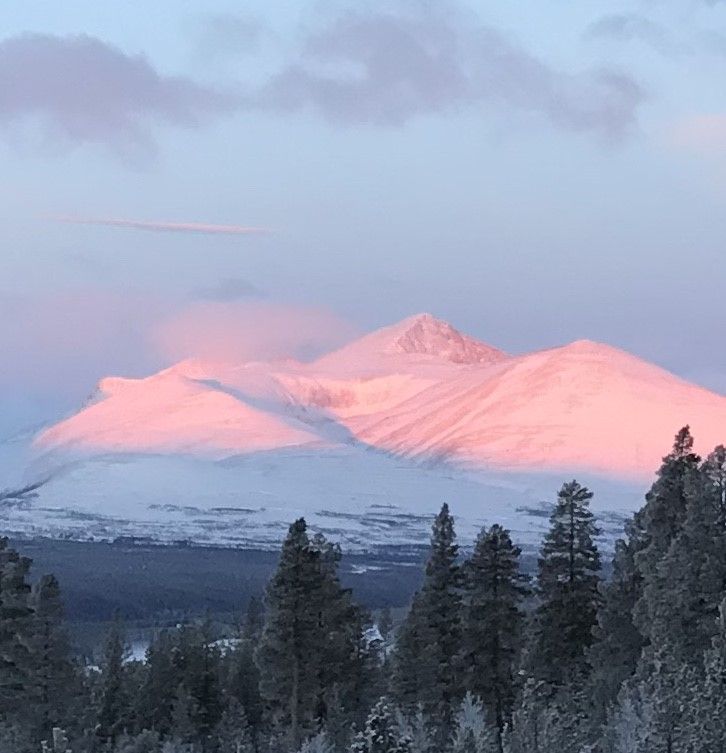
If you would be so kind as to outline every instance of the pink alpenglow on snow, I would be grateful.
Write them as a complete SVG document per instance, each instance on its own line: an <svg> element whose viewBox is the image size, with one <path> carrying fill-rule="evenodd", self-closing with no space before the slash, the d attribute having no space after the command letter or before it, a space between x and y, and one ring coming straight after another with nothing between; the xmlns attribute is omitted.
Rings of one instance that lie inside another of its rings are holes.
<svg viewBox="0 0 726 753"><path fill-rule="evenodd" d="M96 400L74 415L40 434L35 441L36 450L63 453L185 453L221 457L289 447L332 447L355 443L395 456L480 470L554 471L568 473L586 471L627 480L651 477L680 426L690 424L699 451L706 452L725 439L726 398L687 382L616 347L585 341L514 357L458 332L450 325L424 313L368 334L311 363L284 361L225 364L190 360L146 379L105 379Z"/></svg>

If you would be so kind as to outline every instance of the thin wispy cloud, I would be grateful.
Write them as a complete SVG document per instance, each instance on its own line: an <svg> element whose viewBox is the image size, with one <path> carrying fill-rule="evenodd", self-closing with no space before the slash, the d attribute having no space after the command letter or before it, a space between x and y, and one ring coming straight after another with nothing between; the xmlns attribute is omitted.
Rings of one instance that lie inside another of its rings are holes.
<svg viewBox="0 0 726 753"><path fill-rule="evenodd" d="M112 218L49 217L50 220L66 224L73 224L112 227L154 232L185 233L216 235L254 235L267 234L271 232L268 228L231 224L218 224L195 222L154 221Z"/></svg>

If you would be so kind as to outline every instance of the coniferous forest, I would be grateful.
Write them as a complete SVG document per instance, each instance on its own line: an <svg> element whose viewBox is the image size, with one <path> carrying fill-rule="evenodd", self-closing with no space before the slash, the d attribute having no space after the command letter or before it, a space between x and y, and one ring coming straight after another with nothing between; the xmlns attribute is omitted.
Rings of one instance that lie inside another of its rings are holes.
<svg viewBox="0 0 726 753"><path fill-rule="evenodd" d="M367 613L341 585L337 573L341 552L336 544L308 531L302 518L291 525L263 603L251 601L244 624L234 634L221 634L208 619L156 632L143 660L130 660L122 620L113 623L97 661L79 660L64 626L61 586L52 575L30 584L30 561L4 543L0 544L0 753L395 753L724 753L726 749L726 448L719 446L705 459L694 454L690 430L683 428L661 466L642 508L632 516L615 548L611 574L605 579L590 491L573 480L563 485L557 495L534 575L521 571L520 552L509 531L497 524L482 530L471 552L457 547L454 518L445 504L433 523L424 581L405 614Z"/></svg>

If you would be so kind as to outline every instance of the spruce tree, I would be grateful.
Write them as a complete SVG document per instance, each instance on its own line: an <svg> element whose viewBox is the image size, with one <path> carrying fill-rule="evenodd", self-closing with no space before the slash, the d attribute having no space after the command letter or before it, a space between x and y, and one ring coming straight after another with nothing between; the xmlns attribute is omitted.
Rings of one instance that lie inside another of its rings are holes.
<svg viewBox="0 0 726 753"><path fill-rule="evenodd" d="M609 709L615 704L623 682L634 675L644 644L644 638L634 623L633 610L642 592L642 578L635 564L635 554L638 549L638 540L631 523L627 528L628 538L616 542L612 576L602 587L602 600L593 634L593 643L588 654L588 660L592 670L590 680L594 714L598 722L604 722Z"/></svg>
<svg viewBox="0 0 726 753"><path fill-rule="evenodd" d="M640 681L637 687L637 692L642 701L644 728L644 753L690 753L687 747L690 712L686 699L693 693L698 681L698 671L691 665L682 661L667 642L657 647L652 647L648 673Z"/></svg>
<svg viewBox="0 0 726 753"><path fill-rule="evenodd" d="M683 526L687 514L689 497L698 485L700 457L693 452L693 440L688 425L677 432L672 450L663 460L656 480L647 494L645 506L634 519L639 528L640 545L635 555L635 563L643 581L644 589L652 585L649 601L642 594L636 603L634 610L635 624L649 642L652 617L649 610L649 604L653 599L658 566Z"/></svg>
<svg viewBox="0 0 726 753"><path fill-rule="evenodd" d="M31 560L20 555L9 547L7 538L0 538L0 718L7 720L12 719L17 714L26 711L25 707L30 698L31 677L33 673L32 658L29 646L32 630L32 608L30 598L31 587L27 581Z"/></svg>
<svg viewBox="0 0 726 753"><path fill-rule="evenodd" d="M220 672L220 658L219 649L213 642L208 618L203 623L190 633L192 639L188 647L189 652L187 668L186 685L193 699L195 712L193 718L194 724L203 753L211 749L214 730L222 715L222 692Z"/></svg>
<svg viewBox="0 0 726 753"><path fill-rule="evenodd" d="M717 521L717 511L710 503L708 491L701 488L700 493L694 493L689 501L688 510L682 529L676 536L656 571L646 585L642 600L649 616L648 633L651 644L658 646L668 641L674 656L679 660L701 665L703 656L703 647L709 645L716 631L719 605L726 585L726 530Z"/></svg>
<svg viewBox="0 0 726 753"><path fill-rule="evenodd" d="M361 668L360 649L362 643L360 614L348 591L341 587L336 573L340 552L321 537L308 538L306 522L302 518L293 524L283 545L278 567L268 586L264 626L256 656L261 678L260 689L273 725L286 732L290 749L297 750L303 740L321 727L328 716L332 698L338 703L337 713L353 713Z"/></svg>
<svg viewBox="0 0 726 753"><path fill-rule="evenodd" d="M146 671L143 684L139 690L136 714L142 726L159 731L162 735L166 735L171 728L172 712L177 687L182 680L175 664L174 657L177 652L175 634L168 630L162 630L149 645L146 652Z"/></svg>
<svg viewBox="0 0 726 753"><path fill-rule="evenodd" d="M225 669L225 680L224 685L226 697L237 702L244 711L246 717L253 731L259 729L262 720L263 706L259 688L260 680L260 672L254 658L254 644L249 640L243 638L238 646L224 657Z"/></svg>
<svg viewBox="0 0 726 753"><path fill-rule="evenodd" d="M558 494L557 502L550 519L550 528L545 537L538 563L537 587L539 602L534 618L531 653L528 658L529 669L535 676L557 686L572 680L586 671L587 653L593 639L592 633L600 601L599 584L600 557L594 540L598 532L589 504L593 494L574 480L563 485Z"/></svg>
<svg viewBox="0 0 726 753"><path fill-rule="evenodd" d="M688 750L703 753L726 753L726 598L720 606L716 633L713 638L711 647L705 652L703 671L699 682L692 688L682 688L682 692L686 693L690 690L684 721L684 734L687 738Z"/></svg>
<svg viewBox="0 0 726 753"><path fill-rule="evenodd" d="M53 575L44 575L32 589L31 602L33 611L31 635L29 645L32 666L31 703L37 733L41 739L50 739L53 728L68 722L67 718L73 693L76 688L75 670L70 657L70 643L63 624L63 609L59 583Z"/></svg>
<svg viewBox="0 0 726 753"><path fill-rule="evenodd" d="M248 640L256 642L259 638L264 624L264 613L262 601L254 595L249 600L245 619L244 636Z"/></svg>
<svg viewBox="0 0 726 753"><path fill-rule="evenodd" d="M98 722L96 733L99 739L106 744L113 744L120 734L129 727L131 702L126 681L125 661L128 654L121 617L117 615L108 632L103 651L97 717Z"/></svg>
<svg viewBox="0 0 726 753"><path fill-rule="evenodd" d="M388 702L382 697L372 709L366 721L364 729L359 732L350 748L350 753L411 753L411 741L408 736L401 732L394 713Z"/></svg>
<svg viewBox="0 0 726 753"><path fill-rule="evenodd" d="M253 739L249 723L243 708L236 699L232 698L227 705L215 730L216 748L217 753L254 753Z"/></svg>
<svg viewBox="0 0 726 753"><path fill-rule="evenodd" d="M495 725L490 722L486 711L481 701L470 693L467 692L454 718L451 753L500 753L502 749L501 735Z"/></svg>
<svg viewBox="0 0 726 753"><path fill-rule="evenodd" d="M432 724L435 742L444 747L453 714L464 694L461 668L457 660L460 648L461 632L461 597L462 575L457 561L458 555L453 518L450 514L448 505L444 503L432 526L431 546L422 588L414 598L408 615L400 632L394 656L393 688L399 702L410 708L412 703L420 702Z"/></svg>
<svg viewBox="0 0 726 753"><path fill-rule="evenodd" d="M501 752L501 734L510 719L516 691L515 675L521 649L525 616L521 604L529 590L527 586L528 577L519 572L519 557L521 550L513 544L507 530L496 524L489 529L483 529L478 538L472 556L466 563L465 595L464 600L462 640L462 662L465 690L480 699L499 736L498 748Z"/></svg>

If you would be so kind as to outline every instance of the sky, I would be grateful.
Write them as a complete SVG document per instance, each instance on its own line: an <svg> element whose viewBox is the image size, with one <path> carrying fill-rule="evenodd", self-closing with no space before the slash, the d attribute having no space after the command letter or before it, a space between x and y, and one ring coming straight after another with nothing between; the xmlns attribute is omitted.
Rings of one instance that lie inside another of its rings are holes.
<svg viewBox="0 0 726 753"><path fill-rule="evenodd" d="M622 347L712 389L726 394L726 350L723 346L726 210L726 0L561 0L353 2L162 0L153 3L37 0L0 4L0 354L0 437L57 417L79 405L105 374L141 376L185 357L309 357L360 333L425 310L508 352L517 353L587 338Z"/></svg>

